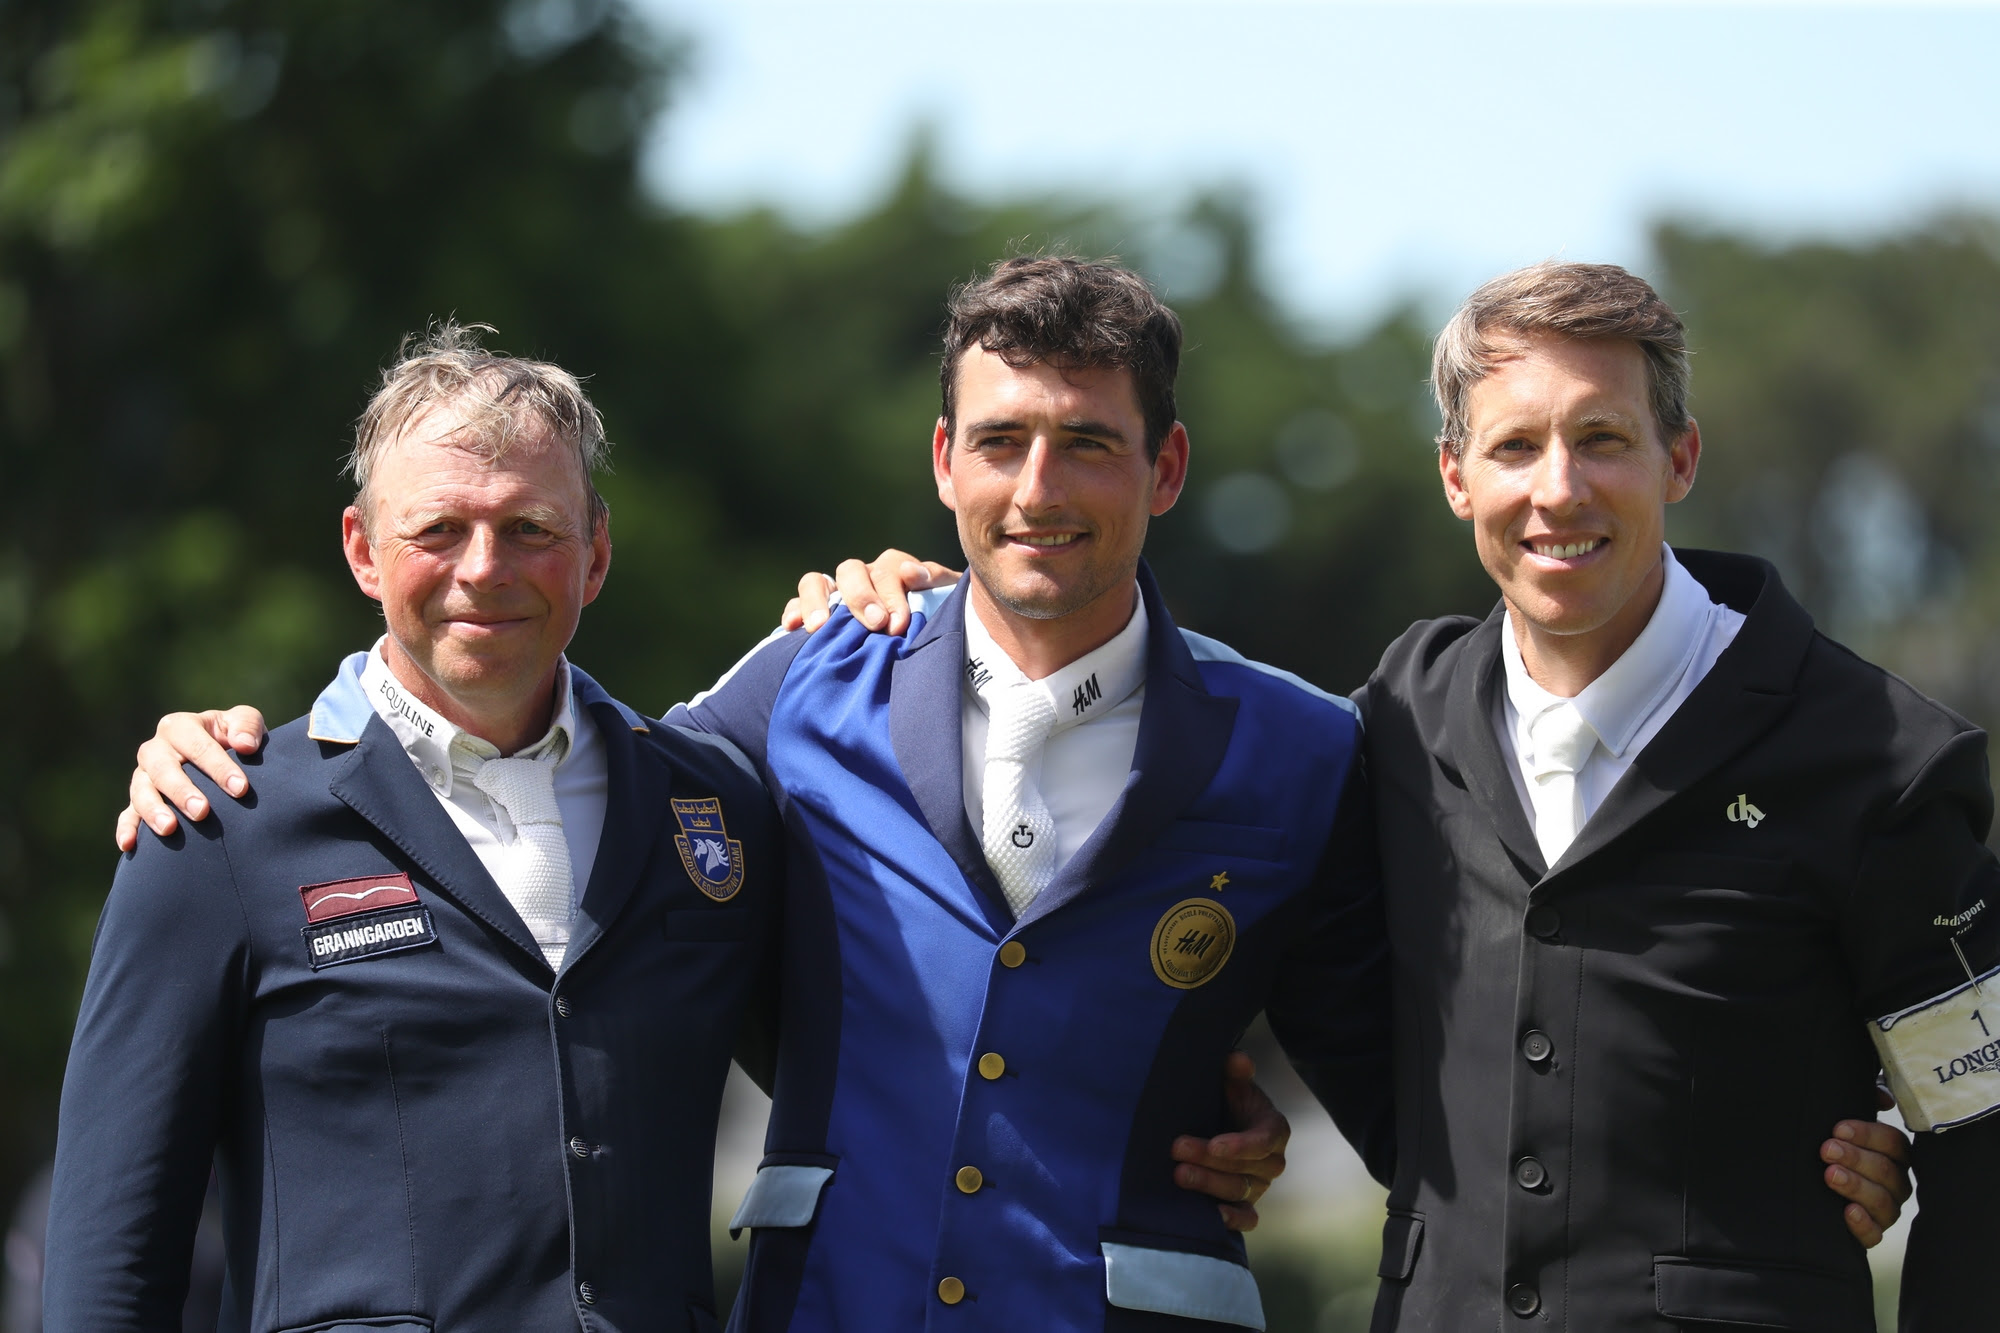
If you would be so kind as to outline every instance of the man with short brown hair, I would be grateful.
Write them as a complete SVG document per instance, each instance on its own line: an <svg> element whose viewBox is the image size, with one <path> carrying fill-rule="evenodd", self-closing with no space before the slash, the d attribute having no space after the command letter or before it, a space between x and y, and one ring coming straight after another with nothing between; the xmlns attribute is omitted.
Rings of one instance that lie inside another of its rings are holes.
<svg viewBox="0 0 2000 1333"><path fill-rule="evenodd" d="M1548 263L1499 277L1472 294L1438 339L1434 362L1443 489L1502 594L1491 616L1422 622L1391 646L1363 692L1396 980L1398 1152L1375 1323L1377 1330L1512 1326L1598 1330L1734 1326L1856 1333L1876 1327L1868 1266L1811 1160L1826 1124L1870 1117L1883 1068L1912 1127L1922 1196L1902 1283L1904 1330L1968 1330L1991 1322L1987 1276L2000 1165L2000 1060L1959 1073L1964 1055L1989 1043L1983 1004L2000 976L2000 928L1979 909L2000 893L2000 869L1983 843L1992 811L1983 732L1822 636L1763 560L1666 547L1663 511L1692 487L1703 441L1686 409L1687 351L1680 318L1643 280L1613 266Z"/></svg>

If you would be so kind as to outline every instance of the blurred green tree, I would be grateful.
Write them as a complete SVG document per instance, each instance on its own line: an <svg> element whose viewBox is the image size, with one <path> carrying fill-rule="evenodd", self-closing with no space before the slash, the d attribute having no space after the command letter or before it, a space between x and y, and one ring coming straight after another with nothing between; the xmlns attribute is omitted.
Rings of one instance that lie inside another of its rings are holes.
<svg viewBox="0 0 2000 1333"><path fill-rule="evenodd" d="M1773 245L1684 225L1663 226L1655 235L1664 287L1686 314L1696 351L1693 407L1703 425L1706 448L1695 493L1672 514L1674 539L1752 551L1772 559L1828 632L1987 725L2000 719L2000 532L1991 519L2000 498L2000 222L1948 215L1909 232L1870 243Z"/></svg>

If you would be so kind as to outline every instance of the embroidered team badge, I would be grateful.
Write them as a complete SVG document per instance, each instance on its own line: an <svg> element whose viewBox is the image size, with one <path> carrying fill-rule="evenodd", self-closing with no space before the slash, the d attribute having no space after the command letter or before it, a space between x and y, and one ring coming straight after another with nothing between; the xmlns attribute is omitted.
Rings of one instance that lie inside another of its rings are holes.
<svg viewBox="0 0 2000 1333"><path fill-rule="evenodd" d="M682 830L674 839L687 874L705 895L718 902L732 898L740 889L744 874L742 843L728 837L719 798L672 799L670 803Z"/></svg>
<svg viewBox="0 0 2000 1333"><path fill-rule="evenodd" d="M1161 982L1178 989L1193 989L1209 981L1227 962L1236 941L1236 926L1228 910L1213 900L1196 898L1183 901L1168 911L1160 920L1153 933L1150 952L1153 969Z"/></svg>

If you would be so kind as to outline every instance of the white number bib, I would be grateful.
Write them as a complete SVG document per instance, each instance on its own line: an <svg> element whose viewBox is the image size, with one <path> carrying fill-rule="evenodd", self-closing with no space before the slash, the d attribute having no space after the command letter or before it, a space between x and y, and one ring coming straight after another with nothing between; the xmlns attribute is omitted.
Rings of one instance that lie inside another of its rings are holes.
<svg viewBox="0 0 2000 1333"><path fill-rule="evenodd" d="M2000 967L1937 998L1869 1023L1867 1028L1880 1056L1904 1120L1913 1131L1946 1130L2000 1110Z"/></svg>

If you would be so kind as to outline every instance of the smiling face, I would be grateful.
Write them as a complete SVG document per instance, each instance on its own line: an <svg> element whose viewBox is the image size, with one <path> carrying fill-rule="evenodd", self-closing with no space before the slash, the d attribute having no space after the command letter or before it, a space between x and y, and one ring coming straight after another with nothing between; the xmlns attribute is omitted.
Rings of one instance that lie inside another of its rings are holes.
<svg viewBox="0 0 2000 1333"><path fill-rule="evenodd" d="M1636 343L1624 340L1577 340L1536 333L1504 344L1503 359L1467 393L1467 436L1461 455L1440 452L1440 466L1447 496L1456 515L1473 523L1479 557L1511 610L1532 673L1538 652L1596 664L1594 674L1617 659L1649 620L1663 583L1664 506L1682 499L1692 486L1701 446L1694 424L1678 440L1664 440L1651 407L1645 356Z"/></svg>
<svg viewBox="0 0 2000 1333"><path fill-rule="evenodd" d="M971 594L989 628L1000 638L1005 628L1076 648L1071 660L1117 634L1131 614L1133 583L1149 520L1173 507L1185 478L1188 453L1186 431L1176 422L1155 459L1147 455L1144 423L1129 373L1121 369L1061 370L1040 362L1017 367L975 345L963 355L956 370L956 439L939 420L933 439L934 472L941 500L955 512L962 546L975 580Z"/></svg>
<svg viewBox="0 0 2000 1333"><path fill-rule="evenodd" d="M344 517L344 542L351 569L363 591L383 604L389 639L384 651L393 672L429 706L506 750L513 748L491 730L545 727L557 660L576 629L581 611L600 592L611 556L607 530L590 526L588 494L580 460L538 424L522 434L498 463L465 446L462 421L448 404L415 418L377 457L368 485L369 523L351 506Z"/></svg>

